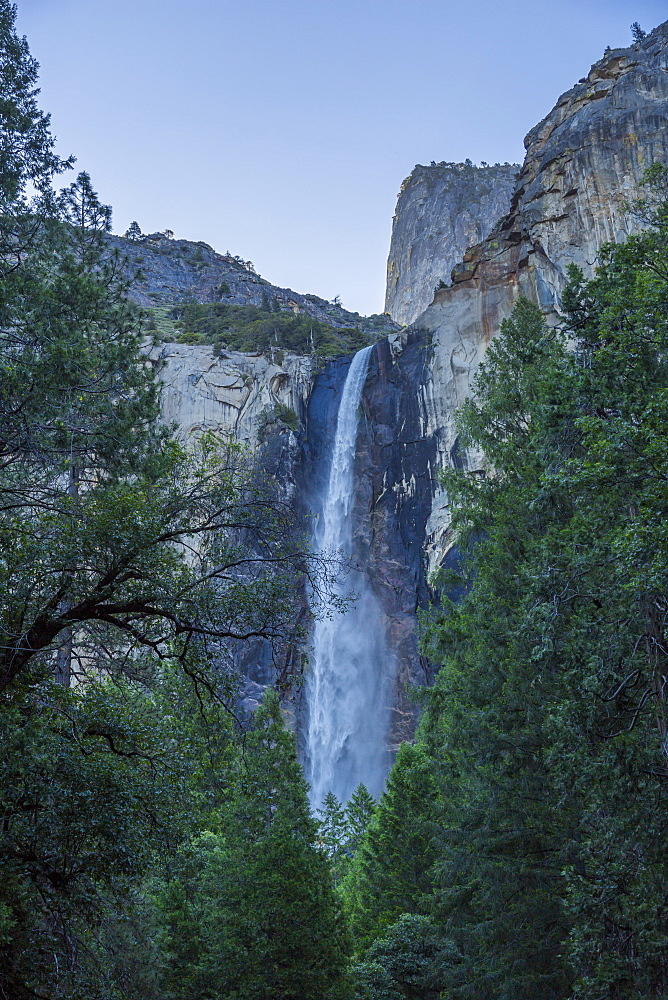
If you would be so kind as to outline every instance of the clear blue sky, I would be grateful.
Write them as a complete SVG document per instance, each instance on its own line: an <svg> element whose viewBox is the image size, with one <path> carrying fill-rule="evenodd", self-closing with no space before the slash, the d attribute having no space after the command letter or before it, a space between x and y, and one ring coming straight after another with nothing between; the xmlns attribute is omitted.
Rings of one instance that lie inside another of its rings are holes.
<svg viewBox="0 0 668 1000"><path fill-rule="evenodd" d="M88 170L102 199L114 206L114 230L122 233L134 218L145 232L171 228L178 237L200 240L250 259L270 282L330 298L338 294L346 307L365 313L382 310L387 250L398 188L415 164L433 160L514 161L523 158L523 136L602 54L605 46L630 45L630 22L638 20L646 31L668 17L666 0L504 0L356 0L19 0L18 26L41 65L42 107L50 111L61 154L75 153L79 168Z"/></svg>

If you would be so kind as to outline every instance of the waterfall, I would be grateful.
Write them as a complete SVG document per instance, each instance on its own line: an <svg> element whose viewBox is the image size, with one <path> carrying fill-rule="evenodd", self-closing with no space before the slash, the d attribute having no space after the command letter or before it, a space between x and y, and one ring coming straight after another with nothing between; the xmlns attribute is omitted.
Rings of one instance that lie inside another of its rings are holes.
<svg viewBox="0 0 668 1000"><path fill-rule="evenodd" d="M329 790L345 803L359 783L364 782L374 796L381 793L388 768L387 739L389 716L386 678L389 673L383 614L363 567L341 569L335 584L335 595L344 598L353 592L355 599L345 612L317 620L313 631L311 668L307 680L306 773L310 783L312 806L318 808ZM324 556L336 554L346 561L354 562L355 556L352 516L355 493L354 477L359 405L366 378L371 346L358 352L352 359L342 392L331 454L329 475L314 536L315 550Z"/></svg>

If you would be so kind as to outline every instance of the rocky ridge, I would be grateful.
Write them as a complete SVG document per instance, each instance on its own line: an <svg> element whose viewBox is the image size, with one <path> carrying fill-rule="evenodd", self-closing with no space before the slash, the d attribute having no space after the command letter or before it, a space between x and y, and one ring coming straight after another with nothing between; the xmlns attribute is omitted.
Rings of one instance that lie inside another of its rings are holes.
<svg viewBox="0 0 668 1000"><path fill-rule="evenodd" d="M391 241L388 257L385 309L397 323L411 324L432 301L435 288L441 283L449 283L450 271L470 245L480 243L508 211L519 168L517 164L474 165L467 161L463 163L433 163L429 166L417 165L401 186L393 222Z"/></svg>
<svg viewBox="0 0 668 1000"><path fill-rule="evenodd" d="M311 294L304 294L276 286L255 272L251 263L228 253L222 255L205 243L171 238L162 233L154 233L135 240L117 236L109 236L109 243L119 254L124 264L124 272L131 283L129 297L142 306L148 308L173 305L189 301L258 307L305 314L336 328L357 327L373 339L392 333L397 328L389 317L381 314L368 317L344 309L341 305Z"/></svg>

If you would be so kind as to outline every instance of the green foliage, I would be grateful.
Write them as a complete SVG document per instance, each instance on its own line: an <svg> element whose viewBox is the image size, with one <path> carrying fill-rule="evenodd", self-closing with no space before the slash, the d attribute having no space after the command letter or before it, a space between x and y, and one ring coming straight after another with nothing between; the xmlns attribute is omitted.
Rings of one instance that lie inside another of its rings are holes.
<svg viewBox="0 0 668 1000"><path fill-rule="evenodd" d="M259 429L260 439L265 434L270 425L277 422L282 424L296 434L299 429L299 419L297 413L288 405L277 401L273 406L265 410L260 414L259 421Z"/></svg>
<svg viewBox="0 0 668 1000"><path fill-rule="evenodd" d="M310 815L305 784L297 761L293 737L283 727L277 699L272 694L257 713L252 730L246 734L232 794L220 807L220 833L209 832L195 838L178 856L173 877L165 885L160 904L167 922L167 947L170 958L166 981L170 997L257 1000L267 996L295 1000L312 997L333 998L343 996L346 940L326 858L316 844L316 825Z"/></svg>
<svg viewBox="0 0 668 1000"><path fill-rule="evenodd" d="M178 341L185 343L208 343L221 350L227 349L250 352L260 352L278 348L301 354L315 353L322 356L340 355L359 350L370 343L369 337L357 328L337 329L310 316L289 311L272 311L268 300L265 307L228 305L223 303L202 304L187 303L173 307L172 316L179 330Z"/></svg>
<svg viewBox="0 0 668 1000"><path fill-rule="evenodd" d="M4 310L0 318L0 342L5 360L0 371L3 473L3 489L13 489L15 480L29 477L36 488L62 474L73 476L85 484L94 460L96 477L108 482L127 472L158 465L158 455L166 434L154 429L158 412L157 387L140 352L140 337L134 332L139 324L138 311L125 299L116 256L107 252L104 235L109 229L110 210L99 203L85 172L58 199L58 225L36 255L4 277Z"/></svg>
<svg viewBox="0 0 668 1000"><path fill-rule="evenodd" d="M345 827L346 847L348 851L353 853L358 850L374 813L377 803L364 784L360 783L353 793L345 808L345 815L346 823Z"/></svg>
<svg viewBox="0 0 668 1000"><path fill-rule="evenodd" d="M631 26L632 37L635 44L639 44L645 38L647 33L642 29L638 21L635 21Z"/></svg>
<svg viewBox="0 0 668 1000"><path fill-rule="evenodd" d="M49 131L50 117L39 110L36 99L40 91L36 87L38 65L31 55L25 38L18 37L15 30L16 9L8 0L0 2L0 48L4 56L0 62L0 92L2 96L1 114L3 127L0 136L0 204L2 219L2 252L17 253L20 247L30 246L37 235L29 226L28 207L34 213L49 207L52 177L71 165L72 160L63 161L54 152L55 142ZM29 207L25 197L31 185L38 193L38 197ZM2 272L16 264L21 258L4 259Z"/></svg>
<svg viewBox="0 0 668 1000"><path fill-rule="evenodd" d="M133 242L137 242L141 239L143 235L141 229L136 221L132 221L128 229L124 234L125 238Z"/></svg>
<svg viewBox="0 0 668 1000"><path fill-rule="evenodd" d="M0 313L0 344L4 350L0 378L0 414L4 426L0 450L0 620L6 637L0 657L0 690L33 671L50 672L54 651L70 644L75 629L78 669L134 670L140 649L185 656L194 636L209 644L211 655L219 655L220 641L261 634L272 640L292 632L298 615L298 587L284 575L290 564L299 575L299 531L286 505L277 505L238 449L208 437L193 454L185 454L158 422L158 384L141 348L136 309L126 300L116 258L106 247L110 210L100 203L84 173L59 197L50 238L31 259L5 276L4 312ZM270 562L248 553L261 533L264 554L274 549ZM198 539L198 557L186 561L182 554Z"/></svg>
<svg viewBox="0 0 668 1000"><path fill-rule="evenodd" d="M329 859L335 883L339 887L350 868L355 854L361 844L377 804L362 782L357 788L345 808L332 792L328 792L319 811L319 844Z"/></svg>
<svg viewBox="0 0 668 1000"><path fill-rule="evenodd" d="M155 306L145 311L148 318L146 328L156 342L175 342L179 333L171 314L171 307L163 306Z"/></svg>
<svg viewBox="0 0 668 1000"><path fill-rule="evenodd" d="M451 998L624 998L662 995L668 987L666 956L668 866L661 846L665 807L667 570L665 478L668 474L668 381L667 354L668 278L666 206L657 195L664 172L654 169L644 211L653 227L620 245L602 248L599 270L590 282L573 268L563 299L566 317L564 334L544 327L538 308L522 300L490 349L459 421L464 443L485 451L490 470L484 477L454 470L445 477L464 563L466 594L457 606L447 601L426 626L425 650L443 665L428 702L421 738L438 791L437 802L418 809L417 818L437 824L434 892L422 904L462 957L441 982Z"/></svg>
<svg viewBox="0 0 668 1000"><path fill-rule="evenodd" d="M40 995L79 998L155 995L160 959L151 941L157 918L141 892L142 879L161 867L161 857L169 856L188 829L190 810L199 804L190 772L192 762L215 744L218 719L218 758L223 758L230 741L231 726L213 705L208 709L212 727L205 737L186 721L193 713L194 698L178 675L168 671L154 696L126 681L102 681L71 690L50 682L20 698L4 699L0 707L0 720L3 756L0 766L0 906L6 930L0 948L0 984L7 995L23 996L33 989ZM148 955L155 968L152 977L143 969ZM33 702L38 693L39 712Z"/></svg>
<svg viewBox="0 0 668 1000"><path fill-rule="evenodd" d="M354 942L355 954L361 954L404 913L420 912L425 898L432 888L431 867L436 859L433 849L433 831L429 820L422 821L425 811L433 800L434 787L430 761L422 748L403 744L400 748L385 790L372 816L361 844L344 879L342 889Z"/></svg>
<svg viewBox="0 0 668 1000"><path fill-rule="evenodd" d="M324 798L322 807L318 811L320 816L319 825L319 840L325 852L335 865L345 856L347 828L345 808L333 793L329 792Z"/></svg>
<svg viewBox="0 0 668 1000"><path fill-rule="evenodd" d="M364 958L353 967L354 1000L438 1000L441 995L441 987L447 968L458 960L457 952L451 944L444 941L428 917L405 913L385 934L370 947Z"/></svg>

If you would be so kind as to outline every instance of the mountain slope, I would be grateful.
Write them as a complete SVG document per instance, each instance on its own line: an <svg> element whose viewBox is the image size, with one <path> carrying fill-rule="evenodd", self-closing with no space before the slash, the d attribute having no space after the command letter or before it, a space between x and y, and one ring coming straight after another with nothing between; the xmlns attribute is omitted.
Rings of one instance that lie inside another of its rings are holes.
<svg viewBox="0 0 668 1000"><path fill-rule="evenodd" d="M126 260L125 271L132 284L130 297L140 305L150 308L170 306L191 302L237 306L255 306L267 311L284 311L307 315L334 328L357 328L373 340L395 331L397 327L387 315L378 315L367 317L346 310L340 305L313 295L299 293L273 285L254 271L252 264L230 254L220 254L205 243L170 238L160 232L134 240L111 235L110 243Z"/></svg>

